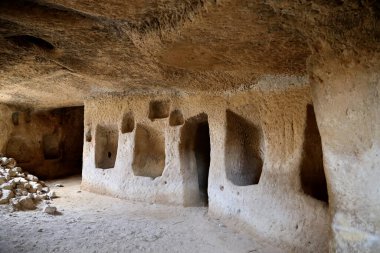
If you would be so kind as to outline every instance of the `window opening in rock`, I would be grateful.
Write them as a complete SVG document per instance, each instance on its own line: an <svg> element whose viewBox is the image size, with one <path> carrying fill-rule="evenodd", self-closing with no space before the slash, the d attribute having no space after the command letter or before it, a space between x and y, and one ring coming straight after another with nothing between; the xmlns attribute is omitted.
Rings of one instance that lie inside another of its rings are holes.
<svg viewBox="0 0 380 253"><path fill-rule="evenodd" d="M107 169L114 168L117 154L118 144L118 130L117 125L98 125L96 129L95 140L95 159L97 168Z"/></svg>
<svg viewBox="0 0 380 253"><path fill-rule="evenodd" d="M164 170L165 166L165 140L164 133L151 127L141 124L137 124L136 128L135 137L135 141L134 154L132 166L133 170L135 176L139 176L155 178L161 176Z"/></svg>
<svg viewBox="0 0 380 253"><path fill-rule="evenodd" d="M239 115L229 110L226 111L227 122L227 126L225 148L225 157L226 173L227 179L237 186L244 186L258 184L261 176L263 163L263 154L262 150L263 144L263 135L261 127L253 123Z"/></svg>

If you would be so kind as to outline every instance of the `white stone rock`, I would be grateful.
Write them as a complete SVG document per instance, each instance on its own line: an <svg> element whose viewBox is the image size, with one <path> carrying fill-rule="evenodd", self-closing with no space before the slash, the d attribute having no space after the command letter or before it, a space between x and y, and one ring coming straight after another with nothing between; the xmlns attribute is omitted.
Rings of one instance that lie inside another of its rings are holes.
<svg viewBox="0 0 380 253"><path fill-rule="evenodd" d="M26 177L24 173L17 173L18 178L19 177L21 177L25 178Z"/></svg>
<svg viewBox="0 0 380 253"><path fill-rule="evenodd" d="M14 195L13 191L9 190L7 190L3 189L2 191L2 195L0 199L0 204L5 204L9 203L9 199L14 197Z"/></svg>
<svg viewBox="0 0 380 253"><path fill-rule="evenodd" d="M8 159L5 157L1 157L0 159L0 163L3 167L4 166L7 164Z"/></svg>
<svg viewBox="0 0 380 253"><path fill-rule="evenodd" d="M33 182L29 182L29 183L33 189L36 189L38 191L42 191L42 185L36 182L32 181Z"/></svg>
<svg viewBox="0 0 380 253"><path fill-rule="evenodd" d="M9 202L14 208L19 209L21 207L19 199L15 198L11 198L9 201Z"/></svg>
<svg viewBox="0 0 380 253"><path fill-rule="evenodd" d="M23 172L22 171L21 167L16 167L14 168L13 169L13 170L19 173Z"/></svg>
<svg viewBox="0 0 380 253"><path fill-rule="evenodd" d="M55 206L50 205L46 205L43 209L44 214L45 213L52 214L52 215L56 213L57 209Z"/></svg>
<svg viewBox="0 0 380 253"><path fill-rule="evenodd" d="M11 170L7 173L12 177L16 177L17 176L17 172Z"/></svg>
<svg viewBox="0 0 380 253"><path fill-rule="evenodd" d="M29 182L24 178L22 177L16 177L12 180L15 180L13 181L20 184L24 184ZM16 180L17 178L17 182Z"/></svg>
<svg viewBox="0 0 380 253"><path fill-rule="evenodd" d="M8 158L7 160L6 167L9 168L14 168L16 165L16 160L12 158Z"/></svg>
<svg viewBox="0 0 380 253"><path fill-rule="evenodd" d="M37 177L30 174L29 173L26 177L27 180L37 182L38 180L38 178Z"/></svg>
<svg viewBox="0 0 380 253"><path fill-rule="evenodd" d="M25 209L35 209L35 204L31 198L27 196L24 196L20 198L19 202L22 208Z"/></svg>
<svg viewBox="0 0 380 253"><path fill-rule="evenodd" d="M22 190L20 189L16 189L12 192L14 192L16 196L22 196L23 194L22 195Z"/></svg>
<svg viewBox="0 0 380 253"><path fill-rule="evenodd" d="M29 180L24 179L26 178L21 178L20 181L20 183L24 184L29 182L27 181Z"/></svg>
<svg viewBox="0 0 380 253"><path fill-rule="evenodd" d="M38 193L37 189L30 187L28 190L28 192L33 193Z"/></svg>
<svg viewBox="0 0 380 253"><path fill-rule="evenodd" d="M4 183L1 185L0 186L1 189L6 190L11 190L15 187L14 186L12 182L8 182Z"/></svg>
<svg viewBox="0 0 380 253"><path fill-rule="evenodd" d="M56 191L50 191L47 195L48 197L52 199L53 198L57 198L57 196L55 192Z"/></svg>
<svg viewBox="0 0 380 253"><path fill-rule="evenodd" d="M7 181L9 181L11 179L11 175L10 177L9 173L5 173L3 174Z"/></svg>

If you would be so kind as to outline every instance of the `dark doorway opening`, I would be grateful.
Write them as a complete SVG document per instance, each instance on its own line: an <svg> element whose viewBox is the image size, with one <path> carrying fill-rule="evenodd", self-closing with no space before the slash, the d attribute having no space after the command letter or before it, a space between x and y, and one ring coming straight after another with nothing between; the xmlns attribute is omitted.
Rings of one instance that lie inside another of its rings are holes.
<svg viewBox="0 0 380 253"><path fill-rule="evenodd" d="M208 180L210 161L210 144L209 127L208 122L203 122L198 124L195 135L194 142L194 152L196 160L198 178L198 182L200 194L200 198L205 205L208 205L208 196L207 192L208 186Z"/></svg>
<svg viewBox="0 0 380 253"><path fill-rule="evenodd" d="M186 120L186 121L181 131L181 157L182 169L184 170L185 198L185 205L201 205L208 206L208 179L210 163L210 152L211 150L208 118L206 114L201 114Z"/></svg>
<svg viewBox="0 0 380 253"><path fill-rule="evenodd" d="M59 108L48 110L40 110L36 111L30 110L21 110L16 112L18 116L17 125L14 127L6 145L6 156L14 158L22 169L42 179L52 179L81 174L82 170L83 137L84 128L83 124L84 118L84 106L79 107L73 107Z"/></svg>

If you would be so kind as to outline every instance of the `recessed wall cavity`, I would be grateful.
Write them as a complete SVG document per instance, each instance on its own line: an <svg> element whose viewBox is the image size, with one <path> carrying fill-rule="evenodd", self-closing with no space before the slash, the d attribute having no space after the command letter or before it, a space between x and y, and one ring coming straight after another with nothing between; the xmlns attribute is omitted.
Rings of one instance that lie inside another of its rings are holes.
<svg viewBox="0 0 380 253"><path fill-rule="evenodd" d="M307 194L321 201L328 202L328 196L326 180L324 171L322 146L321 139L319 131L317 124L313 106L309 104L306 111L306 124L304 132L304 140L303 147L302 158L300 166L300 174L302 190Z"/></svg>
<svg viewBox="0 0 380 253"><path fill-rule="evenodd" d="M8 141L6 147L6 154L10 157L17 157L17 162L21 164L30 162L33 156L33 154L29 144L27 143L28 141L24 138L26 137L18 136L12 136Z"/></svg>
<svg viewBox="0 0 380 253"><path fill-rule="evenodd" d="M136 128L135 137L135 141L134 154L132 166L133 170L135 176L141 176L155 178L161 176L164 170L165 164L165 142L164 133L151 127L141 124L137 124Z"/></svg>
<svg viewBox="0 0 380 253"><path fill-rule="evenodd" d="M115 165L118 147L118 130L117 125L97 125L96 131L95 144L95 157L96 167L99 168L106 169L113 168Z"/></svg>
<svg viewBox="0 0 380 253"><path fill-rule="evenodd" d="M12 121L13 125L17 126L18 124L19 126L19 112L16 112L12 113Z"/></svg>
<svg viewBox="0 0 380 253"><path fill-rule="evenodd" d="M31 121L31 116L32 118L31 114L32 114L31 110L27 110L24 114L24 117L25 123L30 123Z"/></svg>
<svg viewBox="0 0 380 253"><path fill-rule="evenodd" d="M169 117L170 107L170 101L164 100L154 100L156 101L151 101L149 105L149 119L153 120L156 119L160 119Z"/></svg>
<svg viewBox="0 0 380 253"><path fill-rule="evenodd" d="M31 173L43 179L49 179L72 175L81 173L82 167L83 142L84 138L84 107L79 107L57 108L50 110L33 110L30 108L17 110L18 120L18 125L13 127L8 138L6 140L6 146L4 147L5 155L15 158L20 165L25 168Z"/></svg>
<svg viewBox="0 0 380 253"><path fill-rule="evenodd" d="M128 112L123 115L123 116L121 124L121 133L123 134L132 132L134 130L135 124L134 116L132 112Z"/></svg>
<svg viewBox="0 0 380 253"><path fill-rule="evenodd" d="M262 153L263 134L260 126L256 125L239 115L229 110L226 111L227 122L227 126L225 148L225 153L226 175L229 181L238 186L242 186L258 184L262 171L263 162Z"/></svg>
<svg viewBox="0 0 380 253"><path fill-rule="evenodd" d="M211 150L208 118L206 114L203 113L187 120L181 130L180 153L182 166L181 166L185 174L186 185L185 190L185 201L188 204L195 204L200 203L206 205L208 204L208 179L210 163L210 152Z"/></svg>
<svg viewBox="0 0 380 253"><path fill-rule="evenodd" d="M58 159L61 157L61 144L60 142L61 138L58 133L54 133L52 134L48 134L44 135L42 139L43 147L44 158L47 160L51 160Z"/></svg>
<svg viewBox="0 0 380 253"><path fill-rule="evenodd" d="M169 125L172 126L179 126L184 124L184 119L183 115L181 111L177 109L178 110L173 110L170 114L169 121Z"/></svg>
<svg viewBox="0 0 380 253"><path fill-rule="evenodd" d="M85 136L86 142L91 142L92 140L92 129L90 128L88 129L87 130Z"/></svg>
<svg viewBox="0 0 380 253"><path fill-rule="evenodd" d="M9 36L5 38L10 41L14 44L20 47L27 48L29 48L36 47L45 51L50 51L54 49L55 47L49 42L41 38L30 35L12 35L14 36Z"/></svg>

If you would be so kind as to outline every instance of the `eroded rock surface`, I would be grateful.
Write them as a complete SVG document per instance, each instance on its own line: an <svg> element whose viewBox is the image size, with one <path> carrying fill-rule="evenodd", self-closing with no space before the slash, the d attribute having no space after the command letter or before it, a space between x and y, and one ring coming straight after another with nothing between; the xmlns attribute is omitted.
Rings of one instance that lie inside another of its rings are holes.
<svg viewBox="0 0 380 253"><path fill-rule="evenodd" d="M2 105L0 151L9 153L24 165L30 163L32 171L44 175L57 175L60 171L53 168L69 168L58 161L81 161L75 156L64 157L71 146L62 147L63 136L70 136L71 132L62 130L66 120L32 112L41 109L85 105L84 118L72 120L68 129L85 129L72 139L83 140L83 187L89 190L134 200L175 204L192 205L196 203L209 204L209 214L226 219L286 246L293 252L380 252L380 201L378 189L380 160L380 98L380 1L302 0L297 1L259 0L160 0L156 1L26 0L2 0L0 6L0 102L13 105ZM0 180L2 188L0 203L12 202L17 207L31 207L29 199L49 191L36 178L15 168L13 160L5 159ZM82 154L82 149L78 148L73 152Z"/></svg>

